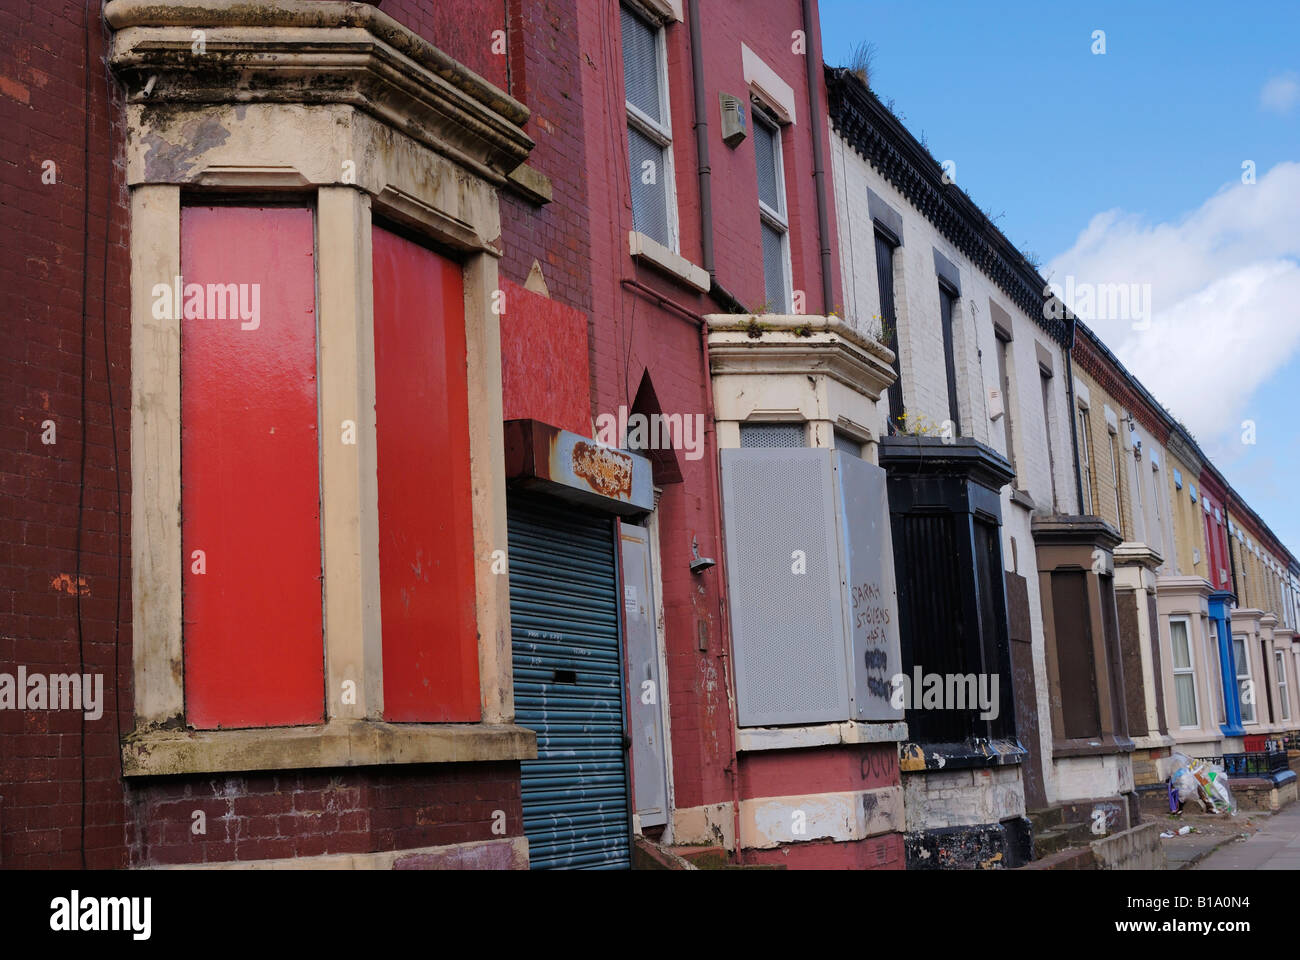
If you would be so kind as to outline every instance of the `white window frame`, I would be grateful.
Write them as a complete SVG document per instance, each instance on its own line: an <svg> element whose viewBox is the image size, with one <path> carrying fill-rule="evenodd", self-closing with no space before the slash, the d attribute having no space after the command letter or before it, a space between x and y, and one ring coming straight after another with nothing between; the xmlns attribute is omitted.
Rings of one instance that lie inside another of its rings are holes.
<svg viewBox="0 0 1300 960"><path fill-rule="evenodd" d="M1192 680L1193 696L1194 722L1190 724L1184 723L1180 711L1178 716L1180 729L1200 729L1199 704L1199 694L1195 671L1195 657L1192 640L1190 617L1170 617L1170 642L1171 664L1175 685L1175 708L1178 709L1177 681L1179 676L1190 675ZM1185 669L1178 667L1175 652L1174 623L1183 625L1188 665Z"/></svg>
<svg viewBox="0 0 1300 960"><path fill-rule="evenodd" d="M1257 702L1246 703L1242 696L1242 680L1250 681L1253 689L1253 679L1250 661L1250 644L1247 635L1233 634L1234 648L1234 659L1237 671L1236 681L1238 689L1239 706L1242 712L1242 724L1258 724ZM1236 641L1240 637L1242 655L1241 660L1236 660ZM1252 714L1250 719L1246 719L1245 711L1248 705ZM1244 665L1245 673L1241 673Z"/></svg>
<svg viewBox="0 0 1300 960"><path fill-rule="evenodd" d="M667 205L668 247L674 253L680 254L680 241L674 165L666 47L666 28L664 23L649 16L635 4L625 2L621 7L654 31L658 72L658 88L662 123L654 120L625 98L625 106L628 126L657 144L663 151L662 175L665 183L665 201ZM632 178L639 177L639 171L632 170L629 156L629 189Z"/></svg>
<svg viewBox="0 0 1300 960"><path fill-rule="evenodd" d="M764 103L755 95L751 99L751 112L755 126L761 124L772 133L774 148L773 160L777 194L782 209L776 210L763 201L760 194L758 202L761 222L781 234L782 284L786 300L782 312L793 312L793 287L788 212L788 202L784 177L783 159L782 126L776 111ZM757 173L757 156L755 156L755 169ZM778 305L768 304L773 310ZM765 274L765 297L767 279Z"/></svg>

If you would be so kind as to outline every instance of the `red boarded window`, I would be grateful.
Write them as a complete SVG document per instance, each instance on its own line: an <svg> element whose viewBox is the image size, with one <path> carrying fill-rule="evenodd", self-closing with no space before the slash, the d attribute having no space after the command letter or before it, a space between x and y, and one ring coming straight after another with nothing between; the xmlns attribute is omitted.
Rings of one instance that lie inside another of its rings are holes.
<svg viewBox="0 0 1300 960"><path fill-rule="evenodd" d="M186 716L198 728L298 725L323 721L324 699L313 213L308 208L184 207L181 228L181 274L167 299L180 317L183 598Z"/></svg>
<svg viewBox="0 0 1300 960"><path fill-rule="evenodd" d="M480 706L469 451L466 352L462 274L460 265L385 229L373 229L373 284L384 715L389 721L478 721Z"/></svg>

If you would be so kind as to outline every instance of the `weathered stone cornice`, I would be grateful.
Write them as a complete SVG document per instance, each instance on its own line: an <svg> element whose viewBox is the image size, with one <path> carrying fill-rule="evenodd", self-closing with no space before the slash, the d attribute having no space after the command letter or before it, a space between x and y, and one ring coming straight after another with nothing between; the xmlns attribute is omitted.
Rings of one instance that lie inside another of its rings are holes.
<svg viewBox="0 0 1300 960"><path fill-rule="evenodd" d="M370 5L332 0L197 0L179 3L111 0L104 15L115 32L109 61L128 86L128 101L141 104L262 103L343 104L352 105L500 185L526 158L534 143L519 127L528 117L527 107ZM201 53L197 51L194 30L203 30Z"/></svg>
<svg viewBox="0 0 1300 960"><path fill-rule="evenodd" d="M704 316L709 330L709 353L712 376L744 374L753 375L825 374L875 401L893 381L892 352L878 342L862 334L836 317L797 315L765 315L760 318L747 315L716 314Z"/></svg>

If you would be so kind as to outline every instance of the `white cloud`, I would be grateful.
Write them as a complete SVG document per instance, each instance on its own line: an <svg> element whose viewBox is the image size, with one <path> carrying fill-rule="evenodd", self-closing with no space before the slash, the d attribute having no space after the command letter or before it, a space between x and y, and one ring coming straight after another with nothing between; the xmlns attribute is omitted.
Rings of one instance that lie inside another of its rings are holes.
<svg viewBox="0 0 1300 960"><path fill-rule="evenodd" d="M1293 71L1289 71L1271 78L1263 86L1260 93L1260 104L1262 108L1286 115L1300 100L1300 76Z"/></svg>
<svg viewBox="0 0 1300 960"><path fill-rule="evenodd" d="M1254 184L1236 184L1225 188L1178 222L1152 224L1117 209L1096 215L1069 249L1048 265L1052 281L1063 284L1070 275L1076 284L1150 284L1152 312L1149 324L1114 318L1088 319L1088 324L1121 360L1200 440L1213 442L1238 433L1255 391L1300 350L1300 190L1300 163L1277 164Z"/></svg>

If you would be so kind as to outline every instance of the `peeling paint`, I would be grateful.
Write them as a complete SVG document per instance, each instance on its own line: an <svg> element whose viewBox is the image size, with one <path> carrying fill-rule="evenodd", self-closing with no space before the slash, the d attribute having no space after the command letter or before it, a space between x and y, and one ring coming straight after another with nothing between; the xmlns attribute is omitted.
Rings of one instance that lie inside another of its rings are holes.
<svg viewBox="0 0 1300 960"><path fill-rule="evenodd" d="M177 142L168 141L160 131L169 125L161 118L146 117L147 133L142 137L146 148L144 159L146 179L158 182L174 182L187 179L203 153L226 142L231 134L215 117L209 115L201 119L193 119L180 125L175 131Z"/></svg>
<svg viewBox="0 0 1300 960"><path fill-rule="evenodd" d="M75 584L72 575L63 572L51 580L51 587L56 591L65 593L71 596L90 596L90 590L84 576L77 577Z"/></svg>

